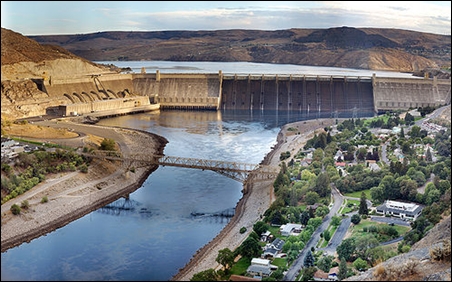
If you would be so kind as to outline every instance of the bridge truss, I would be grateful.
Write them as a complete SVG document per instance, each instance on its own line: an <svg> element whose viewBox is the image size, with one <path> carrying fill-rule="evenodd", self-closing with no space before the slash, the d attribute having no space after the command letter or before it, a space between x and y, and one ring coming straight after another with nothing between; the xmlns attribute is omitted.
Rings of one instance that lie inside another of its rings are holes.
<svg viewBox="0 0 452 282"><path fill-rule="evenodd" d="M126 161L129 168L133 165L137 166L142 165L153 165L151 164L166 166L170 166L190 168L206 170L210 170L226 176L243 183L247 180L254 181L262 181L274 179L278 174L280 170L279 167L237 162L191 158L171 156L161 155L139 154L131 154L128 156L124 156L119 152L111 151L95 150L89 153L82 153L83 155L93 157L113 160Z"/></svg>

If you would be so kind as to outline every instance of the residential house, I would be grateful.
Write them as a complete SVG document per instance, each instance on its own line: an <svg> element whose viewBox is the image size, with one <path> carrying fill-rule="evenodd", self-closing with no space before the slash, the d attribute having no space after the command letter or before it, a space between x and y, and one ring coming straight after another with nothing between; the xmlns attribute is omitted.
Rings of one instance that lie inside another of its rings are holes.
<svg viewBox="0 0 452 282"><path fill-rule="evenodd" d="M271 232L267 230L267 231L261 234L261 236L260 240L264 242L267 242L271 237Z"/></svg>
<svg viewBox="0 0 452 282"><path fill-rule="evenodd" d="M282 225L280 228L280 232L282 236L289 236L293 234L291 233L300 233L301 231L302 225L300 224L296 224L290 223L288 224Z"/></svg>
<svg viewBox="0 0 452 282"><path fill-rule="evenodd" d="M276 238L272 243L268 243L264 248L264 253L263 251L262 257L266 258L271 257L275 257L281 252L282 248L285 243L285 241L278 238Z"/></svg>
<svg viewBox="0 0 452 282"><path fill-rule="evenodd" d="M402 218L402 219L415 220L419 217L423 209L423 207L414 203L398 202L399 201L386 200L384 203L376 208L376 212L385 215L389 215Z"/></svg>
<svg viewBox="0 0 452 282"><path fill-rule="evenodd" d="M270 276L272 272L272 267L270 263L270 260L266 259L257 258L253 258L251 261L251 265L248 267L247 272L248 274L253 275L254 278L261 278Z"/></svg>
<svg viewBox="0 0 452 282"><path fill-rule="evenodd" d="M338 150L335 155L334 158L335 161L338 161L338 159L343 160L344 160L344 156L342 151L340 150Z"/></svg>
<svg viewBox="0 0 452 282"><path fill-rule="evenodd" d="M331 280L338 280L339 268L337 265L336 267L332 267L329 271L328 274L328 278Z"/></svg>

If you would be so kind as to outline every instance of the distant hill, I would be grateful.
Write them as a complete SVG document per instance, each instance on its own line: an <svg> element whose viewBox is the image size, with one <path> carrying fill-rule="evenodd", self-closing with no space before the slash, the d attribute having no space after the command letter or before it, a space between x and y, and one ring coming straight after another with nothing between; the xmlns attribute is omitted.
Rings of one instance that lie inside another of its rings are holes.
<svg viewBox="0 0 452 282"><path fill-rule="evenodd" d="M238 61L339 67L406 72L414 72L429 68L451 67L451 36L396 29L338 27L326 29L293 29L269 31L259 30L243 30L191 31L160 31L138 32L117 31L86 34L28 36L41 44L49 44L61 46L76 55L92 61L142 60L234 62Z"/></svg>
<svg viewBox="0 0 452 282"><path fill-rule="evenodd" d="M93 73L103 73L113 71L105 66L96 64L89 60L78 56L72 53L61 46L48 44L41 44L21 34L5 28L1 28L1 71L2 81L34 78L39 77L49 77L86 75Z"/></svg>

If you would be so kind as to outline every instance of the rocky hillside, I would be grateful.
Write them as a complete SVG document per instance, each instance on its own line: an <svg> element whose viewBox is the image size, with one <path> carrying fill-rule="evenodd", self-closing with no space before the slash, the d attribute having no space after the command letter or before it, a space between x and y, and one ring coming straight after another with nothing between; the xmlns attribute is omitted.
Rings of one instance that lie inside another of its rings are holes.
<svg viewBox="0 0 452 282"><path fill-rule="evenodd" d="M139 60L198 61L210 61L231 62L238 61L339 67L406 72L413 72L429 68L450 67L451 43L451 36L395 29L339 27L326 29L294 29L270 31L256 30L180 31L130 32L101 32L89 34L29 36L40 43L58 45L81 57L94 61Z"/></svg>
<svg viewBox="0 0 452 282"><path fill-rule="evenodd" d="M414 244L409 252L394 257L358 275L347 278L345 281L451 281L451 217L449 216L433 227L421 240Z"/></svg>
<svg viewBox="0 0 452 282"><path fill-rule="evenodd" d="M19 33L7 29L1 28L1 80L18 80L34 78L67 77L75 77L79 75L96 74L100 73L111 72L111 70L101 65L96 64L86 59L77 56L62 47L55 45L41 44Z"/></svg>
<svg viewBox="0 0 452 282"><path fill-rule="evenodd" d="M59 97L50 97L42 88L42 82L51 83L51 78L60 77L72 77L74 78L91 74L105 73L115 71L105 66L96 64L75 55L61 47L53 45L48 45L40 44L33 40L13 31L1 28L1 109L2 119L6 117L11 119L22 118L30 116L46 115L46 108L59 105L61 102Z"/></svg>

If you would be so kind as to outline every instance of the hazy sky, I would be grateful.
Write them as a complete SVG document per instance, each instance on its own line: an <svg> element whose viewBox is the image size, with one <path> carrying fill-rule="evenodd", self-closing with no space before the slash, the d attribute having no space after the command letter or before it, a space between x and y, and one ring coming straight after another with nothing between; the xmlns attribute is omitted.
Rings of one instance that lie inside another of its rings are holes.
<svg viewBox="0 0 452 282"><path fill-rule="evenodd" d="M104 31L151 31L174 30L201 30L246 29L277 30L293 28L325 28L345 26L359 27L393 28L447 35L451 35L451 1L1 1L1 27L26 35L71 34L83 34Z"/></svg>

